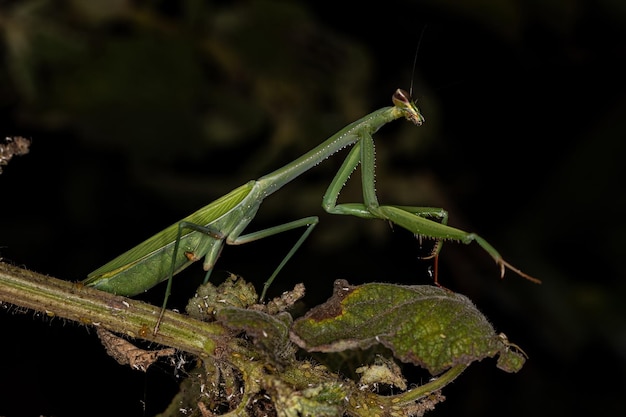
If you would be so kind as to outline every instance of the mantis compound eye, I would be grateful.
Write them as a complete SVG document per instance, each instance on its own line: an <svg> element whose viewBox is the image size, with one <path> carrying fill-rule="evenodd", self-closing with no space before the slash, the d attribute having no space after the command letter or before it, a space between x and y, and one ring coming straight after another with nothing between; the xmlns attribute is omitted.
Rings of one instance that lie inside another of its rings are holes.
<svg viewBox="0 0 626 417"><path fill-rule="evenodd" d="M406 119L407 119L419 127L423 123L425 119L421 114L415 103L411 100L410 95L406 91L401 89L397 89L393 95L392 100L393 104L403 112Z"/></svg>
<svg viewBox="0 0 626 417"><path fill-rule="evenodd" d="M392 101L396 106L400 107L404 107L411 104L411 100L409 95L405 90L401 89L397 89L394 93L392 97Z"/></svg>

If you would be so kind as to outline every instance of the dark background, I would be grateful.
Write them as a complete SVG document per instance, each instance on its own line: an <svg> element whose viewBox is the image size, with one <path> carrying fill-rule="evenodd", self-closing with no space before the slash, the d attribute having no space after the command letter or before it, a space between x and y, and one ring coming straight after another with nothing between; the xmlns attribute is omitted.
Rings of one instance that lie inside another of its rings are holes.
<svg viewBox="0 0 626 417"><path fill-rule="evenodd" d="M518 375L498 371L492 359L474 365L443 393L449 398L431 415L618 415L624 413L626 330L624 323L624 147L626 115L626 5L621 1L387 1L378 3L322 1L150 2L146 1L0 2L2 64L0 71L1 135L32 137L31 154L12 160L0 177L0 256L6 261L67 280L80 280L98 266L235 187L291 161L351 121L388 104L395 88L412 88L427 121L421 128L400 120L377 133L377 189L382 203L442 206L450 211L450 224L484 235L510 262L544 281L538 287L509 273L502 282L491 259L475 245L445 244L440 259L440 280L447 287L470 296L496 327L527 352L530 359ZM107 357L91 329L6 308L0 316L0 416L138 415L159 413L176 390L177 374L168 364L155 365L146 375L120 366ZM383 222L328 215L320 208L321 197L342 159L332 157L265 201L250 231L313 214L322 217L318 228L277 279L272 296L300 281L308 285L307 303L314 305L330 296L332 280L343 277L353 283L377 281L428 284L428 262L419 259L421 245L401 229L392 230ZM240 247L226 247L212 277L217 282L233 271L260 286L297 238L298 231ZM173 306L180 308L204 275L199 264L175 280ZM359 200L358 180L342 194L343 201ZM160 304L164 290L160 285L143 298ZM422 31L415 72L412 63Z"/></svg>

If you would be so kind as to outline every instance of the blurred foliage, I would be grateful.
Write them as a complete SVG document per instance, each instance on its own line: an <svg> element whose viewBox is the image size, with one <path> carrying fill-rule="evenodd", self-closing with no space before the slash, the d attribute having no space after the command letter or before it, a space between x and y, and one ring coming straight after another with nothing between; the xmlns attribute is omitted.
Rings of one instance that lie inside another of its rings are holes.
<svg viewBox="0 0 626 417"><path fill-rule="evenodd" d="M31 153L11 161L0 177L0 256L17 264L75 280L169 224L250 179L258 177L290 161L358 117L388 104L395 88L412 88L427 121L420 129L399 121L377 133L377 189L383 203L438 205L451 212L450 224L481 233L512 263L545 281L539 288L510 276L497 283L497 268L478 248L445 243L440 260L440 282L467 296L530 355L523 371L512 377L475 366L455 384L440 412L480 415L497 410L508 415L595 413L599 407L608 414L624 413L620 396L626 384L625 268L621 260L626 203L622 189L625 125L626 8L622 2L481 0L477 2L392 0L372 7L357 2L346 8L328 1L224 1L29 0L0 2L1 52L0 99L2 135L32 138ZM321 224L276 283L276 294L296 281L316 282L318 301L328 296L333 279L343 278L356 283L376 281L428 283L428 262L419 260L420 243L383 223L323 215L320 200L341 159L333 157L266 201L252 227L257 228L309 215L321 215ZM107 362L89 367L89 376L102 374L101 381L71 385L86 378L82 364L92 362L100 348L86 343L83 329L64 329L23 316L2 315L2 324L24 336L3 348L3 355L20 367L0 384L4 399L26 391L38 402L0 405L0 414L35 413L65 415L92 408L93 392L107 392L120 403L101 414L123 409L138 415L145 400L148 415L160 411L160 388L171 382L171 370L145 378L114 373ZM260 284L297 238L276 238L260 244L226 249L217 266ZM175 295L188 298L200 278L186 277L174 282ZM586 381L606 369L612 373L611 386L589 387ZM348 187L341 196L353 201L359 198L358 174L356 187ZM134 389L110 386L109 378L125 379ZM413 72L414 49L425 26ZM67 391L73 393L73 406L67 406ZM152 296L159 302L163 290L155 289ZM314 293L305 300L314 305Z"/></svg>
<svg viewBox="0 0 626 417"><path fill-rule="evenodd" d="M195 159L217 147L245 146L260 136L269 136L269 156L288 145L304 131L322 135L327 134L315 110L323 103L329 107L329 117L341 120L357 118L367 110L359 98L363 83L368 77L368 59L360 48L332 32L325 31L300 4L263 1L217 6L198 1L164 5L172 10L133 5L129 2L99 2L99 9L89 2L72 2L62 5L40 1L15 4L8 12L4 26L9 60L8 75L13 81L15 98L23 99L18 114L42 129L66 129L76 133L81 140L121 152L138 164L181 158Z"/></svg>

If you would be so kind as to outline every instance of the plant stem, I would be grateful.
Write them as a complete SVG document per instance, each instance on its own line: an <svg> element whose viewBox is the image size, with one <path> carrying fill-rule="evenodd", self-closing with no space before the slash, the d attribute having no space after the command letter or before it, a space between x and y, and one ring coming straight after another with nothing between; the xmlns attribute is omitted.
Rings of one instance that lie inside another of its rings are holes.
<svg viewBox="0 0 626 417"><path fill-rule="evenodd" d="M176 348L203 357L214 354L227 330L218 324L202 322L168 310L164 315L159 332L155 335L152 330L160 312L160 308L143 302L122 297L86 287L80 284L61 280L16 267L0 262L0 301L41 312L51 317L59 317L79 322L88 325L100 326L108 330L135 338L140 338Z"/></svg>

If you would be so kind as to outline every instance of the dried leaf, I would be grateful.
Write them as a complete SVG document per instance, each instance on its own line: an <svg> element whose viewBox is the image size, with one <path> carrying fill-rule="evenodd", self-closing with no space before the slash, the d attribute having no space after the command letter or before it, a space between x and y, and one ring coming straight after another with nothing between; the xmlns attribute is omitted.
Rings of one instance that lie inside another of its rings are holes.
<svg viewBox="0 0 626 417"><path fill-rule="evenodd" d="M120 365L129 365L133 368L145 372L149 366L155 362L160 357L174 355L175 349L171 348L149 351L139 348L128 341L102 328L97 328L97 333L108 354L117 361Z"/></svg>

